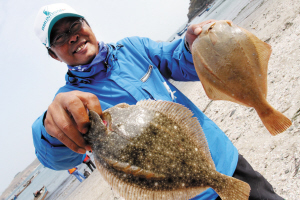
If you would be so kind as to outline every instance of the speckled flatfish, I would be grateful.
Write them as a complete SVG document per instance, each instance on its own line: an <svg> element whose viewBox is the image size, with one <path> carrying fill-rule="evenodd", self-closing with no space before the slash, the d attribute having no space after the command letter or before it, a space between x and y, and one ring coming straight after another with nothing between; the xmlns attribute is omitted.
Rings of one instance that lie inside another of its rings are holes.
<svg viewBox="0 0 300 200"><path fill-rule="evenodd" d="M291 125L291 121L281 113L273 108L266 100L267 92L267 75L268 63L271 53L271 46L257 38L255 35L246 30L235 25L230 21L217 21L203 26L202 32L193 43L192 52L194 63L197 73L208 97L214 100L227 100L247 106L252 107L256 110L263 123L269 132L273 135L283 132Z"/></svg>
<svg viewBox="0 0 300 200"><path fill-rule="evenodd" d="M96 165L98 169L104 178L112 187L118 193L127 200L148 200L153 199L157 200L190 199L210 187L214 189L222 199L234 200L232 199L248 199L250 191L249 185L242 181L222 174L216 171L214 163L211 157L206 139L200 124L191 111L185 107L176 103L164 101L153 101L147 100L138 102L136 105L120 104L115 106L104 111L101 116L92 111L89 113L91 125L88 133L84 135L85 139L92 147Z"/></svg>

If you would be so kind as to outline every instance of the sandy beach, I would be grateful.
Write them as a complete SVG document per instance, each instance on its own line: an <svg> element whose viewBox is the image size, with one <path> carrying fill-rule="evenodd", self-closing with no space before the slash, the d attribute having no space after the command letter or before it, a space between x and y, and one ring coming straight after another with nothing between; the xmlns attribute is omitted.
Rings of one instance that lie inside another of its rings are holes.
<svg viewBox="0 0 300 200"><path fill-rule="evenodd" d="M284 198L290 200L295 200L300 199L300 148L299 144L300 138L300 116L297 116L300 106L300 74L299 70L300 66L300 4L299 0L266 0L252 13L248 12L256 0L252 0L240 13L232 22L250 31L263 41L269 43L272 47L272 54L269 62L268 75L268 93L267 100L274 108L285 114L288 118L292 119L293 125L286 131L276 136L272 136L263 125L254 109L242 106L234 103L223 101L210 101L206 95L200 82L196 82L181 84L174 83L185 94L211 119L224 131L239 151L248 161L256 171L260 172L273 186L276 192ZM110 186L105 182L98 171L94 171L72 194L64 199L73 200L80 200L85 199L94 200L113 200L120 199L118 195L112 191Z"/></svg>

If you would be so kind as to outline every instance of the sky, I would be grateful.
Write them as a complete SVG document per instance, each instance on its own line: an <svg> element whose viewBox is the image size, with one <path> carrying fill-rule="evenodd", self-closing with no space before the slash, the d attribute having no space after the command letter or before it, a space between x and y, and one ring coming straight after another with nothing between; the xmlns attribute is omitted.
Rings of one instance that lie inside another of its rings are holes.
<svg viewBox="0 0 300 200"><path fill-rule="evenodd" d="M133 36L139 36L148 37L154 40L165 41L187 22L187 15L190 0L88 0L84 1L74 0L54 1L56 0L32 0L28 1L16 0L0 0L0 76L0 92L1 96L0 101L0 125L1 129L0 150L1 154L0 177L0 195L8 186L16 174L24 169L36 158L32 138L31 125L47 108L52 101L55 94L59 88L65 84L64 76L67 70L66 65L55 60L48 56L45 48L36 36L33 30L33 26L37 12L42 6L60 2L67 3L86 18L99 41L110 42L116 42L124 37Z"/></svg>

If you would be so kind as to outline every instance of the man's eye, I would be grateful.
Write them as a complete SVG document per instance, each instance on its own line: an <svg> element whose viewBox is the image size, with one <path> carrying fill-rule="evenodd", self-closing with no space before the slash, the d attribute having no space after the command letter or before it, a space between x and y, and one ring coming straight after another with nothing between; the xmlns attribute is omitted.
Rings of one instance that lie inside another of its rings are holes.
<svg viewBox="0 0 300 200"><path fill-rule="evenodd" d="M64 38L64 34L60 34L62 35L58 35L55 39L55 42L61 42L65 39L62 38Z"/></svg>
<svg viewBox="0 0 300 200"><path fill-rule="evenodd" d="M70 28L70 32L74 32L78 30L79 28L80 30L81 24L79 21L78 23L74 23Z"/></svg>

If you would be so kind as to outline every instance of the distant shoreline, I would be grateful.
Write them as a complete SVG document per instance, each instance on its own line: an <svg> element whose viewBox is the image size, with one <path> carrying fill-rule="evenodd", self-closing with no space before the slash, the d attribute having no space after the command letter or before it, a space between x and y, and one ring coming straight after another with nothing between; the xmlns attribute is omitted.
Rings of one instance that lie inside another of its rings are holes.
<svg viewBox="0 0 300 200"><path fill-rule="evenodd" d="M32 163L26 168L22 171L17 173L14 178L9 185L3 192L0 197L0 200L4 200L14 192L17 188L21 187L21 186L32 172L41 164L38 160L37 158L35 159L34 159ZM17 190L16 193L18 192Z"/></svg>

